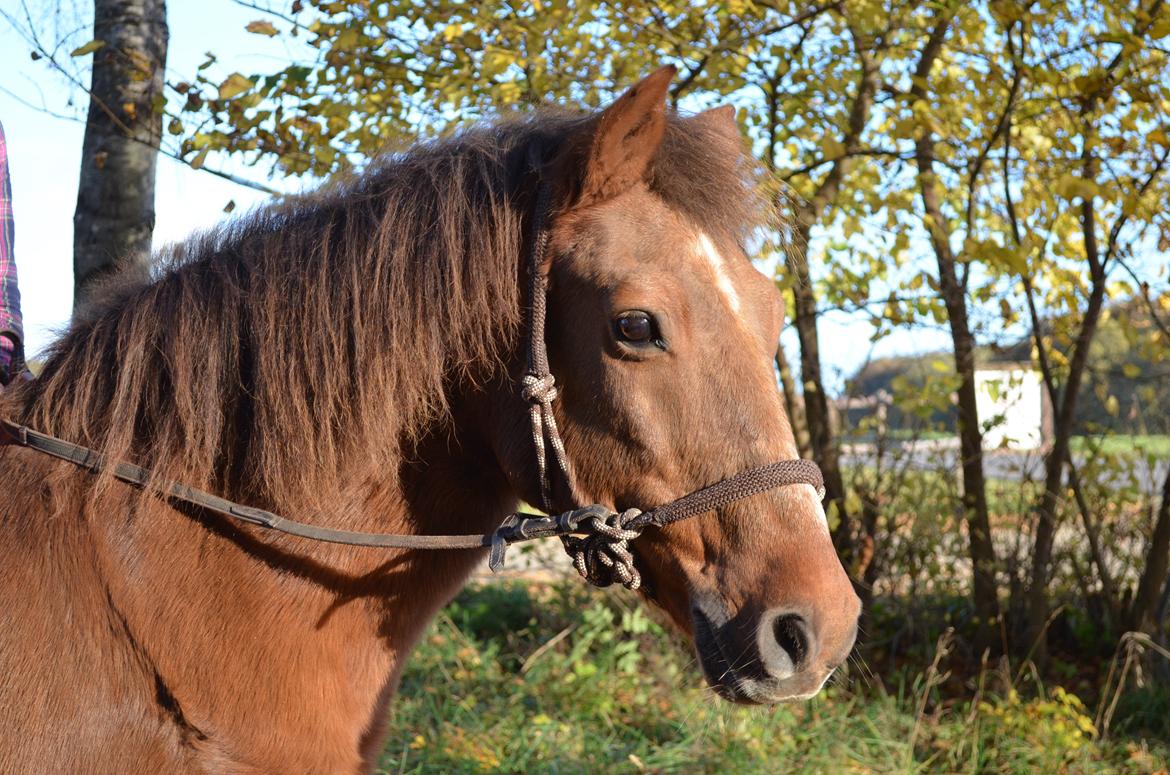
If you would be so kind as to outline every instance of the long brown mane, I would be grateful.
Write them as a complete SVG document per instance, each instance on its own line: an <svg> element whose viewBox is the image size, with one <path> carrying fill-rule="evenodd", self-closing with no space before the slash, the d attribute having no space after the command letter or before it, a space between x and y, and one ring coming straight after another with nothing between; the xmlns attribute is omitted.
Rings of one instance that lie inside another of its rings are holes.
<svg viewBox="0 0 1170 775"><path fill-rule="evenodd" d="M24 420L35 427L100 450L109 458L145 462L158 473L202 488L241 493L268 503L300 503L320 496L319 472L344 472L353 460L393 462L423 428L444 416L449 379L486 380L515 346L521 319L520 254L528 200L521 194L528 148L534 141L553 148L582 125L582 116L545 113L475 129L377 160L359 177L263 208L161 252L156 279L127 285L53 346L40 379L26 393ZM652 190L708 230L742 238L759 216L752 172L741 150L723 134L672 115L650 181Z"/></svg>

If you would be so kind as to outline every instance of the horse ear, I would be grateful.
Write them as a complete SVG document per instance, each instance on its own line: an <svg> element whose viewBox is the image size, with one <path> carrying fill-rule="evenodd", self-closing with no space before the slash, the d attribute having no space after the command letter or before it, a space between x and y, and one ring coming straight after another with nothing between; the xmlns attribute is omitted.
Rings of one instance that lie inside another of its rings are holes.
<svg viewBox="0 0 1170 775"><path fill-rule="evenodd" d="M731 105L722 105L694 115L692 120L715 131L740 141L739 129L735 117L735 108Z"/></svg>
<svg viewBox="0 0 1170 775"><path fill-rule="evenodd" d="M676 72L675 66L664 66L636 84L589 122L576 143L577 153L572 154L575 164L579 165L579 188L573 205L586 206L617 196L645 178L661 143L666 125L665 109L668 86Z"/></svg>

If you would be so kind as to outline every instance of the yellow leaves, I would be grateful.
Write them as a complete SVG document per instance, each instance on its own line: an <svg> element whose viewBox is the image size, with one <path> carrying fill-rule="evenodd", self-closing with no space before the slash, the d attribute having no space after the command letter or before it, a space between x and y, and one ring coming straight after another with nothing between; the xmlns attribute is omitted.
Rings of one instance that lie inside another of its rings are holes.
<svg viewBox="0 0 1170 775"><path fill-rule="evenodd" d="M826 137L821 144L822 158L826 160L835 160L841 157L844 153L844 145L835 138L831 137Z"/></svg>
<svg viewBox="0 0 1170 775"><path fill-rule="evenodd" d="M1056 182L1053 189L1058 195L1070 201L1077 198L1090 199L1098 194L1099 188L1095 182L1087 180L1070 173L1064 173Z"/></svg>
<svg viewBox="0 0 1170 775"><path fill-rule="evenodd" d="M1158 40L1170 36L1170 16L1164 15L1159 18L1150 26L1148 34L1151 39Z"/></svg>
<svg viewBox="0 0 1170 775"><path fill-rule="evenodd" d="M918 98L911 107L911 116L907 119L909 131L906 137L917 137L926 131L937 135L943 132L934 114L934 108L928 100Z"/></svg>
<svg viewBox="0 0 1170 775"><path fill-rule="evenodd" d="M499 85L497 92L501 101L507 104L518 102L523 92L520 85L512 80Z"/></svg>
<svg viewBox="0 0 1170 775"><path fill-rule="evenodd" d="M338 52L347 52L357 47L361 38L361 33L357 28L349 27L341 31L334 40L331 47L331 53Z"/></svg>
<svg viewBox="0 0 1170 775"><path fill-rule="evenodd" d="M490 79L496 77L502 73L511 65L517 63L517 56L516 52L493 46L488 46L483 55L482 73L484 78Z"/></svg>
<svg viewBox="0 0 1170 775"><path fill-rule="evenodd" d="M1141 376L1142 370L1137 364L1130 362L1122 364L1122 370L1125 377L1131 379L1135 379Z"/></svg>
<svg viewBox="0 0 1170 775"><path fill-rule="evenodd" d="M879 32L889 24L889 13L880 0L854 0L847 5L850 23L853 27L866 34L871 34Z"/></svg>
<svg viewBox="0 0 1170 775"><path fill-rule="evenodd" d="M238 73L233 73L219 85L218 90L219 99L230 99L246 92L252 89L254 85L253 81Z"/></svg>
<svg viewBox="0 0 1170 775"><path fill-rule="evenodd" d="M250 33L257 34L269 37L273 37L277 35L278 31L274 25L270 22L265 20L255 20L246 25L245 30Z"/></svg>
<svg viewBox="0 0 1170 775"><path fill-rule="evenodd" d="M1019 3L1014 0L992 0L989 9L996 20L1006 27L1013 22L1021 20L1026 16L1027 8L1024 4Z"/></svg>
<svg viewBox="0 0 1170 775"><path fill-rule="evenodd" d="M189 162L189 166L193 169L201 169L209 153L209 148L204 148Z"/></svg>
<svg viewBox="0 0 1170 775"><path fill-rule="evenodd" d="M1080 76L1073 79L1073 86L1078 93L1085 96L1092 95L1098 92L1105 83L1105 77L1099 73L1088 75Z"/></svg>
<svg viewBox="0 0 1170 775"><path fill-rule="evenodd" d="M92 53L104 47L106 44L104 40L94 39L74 49L71 53L71 57L81 57Z"/></svg>
<svg viewBox="0 0 1170 775"><path fill-rule="evenodd" d="M1019 275L1025 274L1028 269L1028 252L1026 248L1020 248L1013 245L1009 246L1002 245L993 240L969 237L964 244L961 259L965 262L978 261L988 266Z"/></svg>
<svg viewBox="0 0 1170 775"><path fill-rule="evenodd" d="M914 139L917 136L918 122L913 116L907 116L895 120L891 126L890 131L893 137L898 138Z"/></svg>

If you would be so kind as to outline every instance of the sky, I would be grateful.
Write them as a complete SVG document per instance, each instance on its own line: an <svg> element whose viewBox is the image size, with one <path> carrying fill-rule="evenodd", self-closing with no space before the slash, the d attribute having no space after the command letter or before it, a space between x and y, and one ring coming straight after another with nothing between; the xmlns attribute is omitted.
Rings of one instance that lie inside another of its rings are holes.
<svg viewBox="0 0 1170 775"><path fill-rule="evenodd" d="M16 230L16 249L28 355L35 358L68 323L72 302L72 219L75 206L84 123L44 111L84 118L84 95L53 72L43 61L33 61L21 35L0 15L0 120L7 136ZM262 14L227 0L182 0L168 3L169 46L168 80L188 80L211 49L219 57L218 73L266 71L291 58L284 42L245 32L244 26ZM236 215L265 202L267 195L160 156L157 171L155 247L178 240L229 217L224 206L234 201ZM822 358L830 390L835 390L869 357L948 349L949 339L944 331L932 328L897 332L872 347L869 342L870 326L860 315L823 315L820 325ZM300 188L300 181L266 180L265 171L211 156L207 165L264 183L283 192ZM799 357L794 329L783 334L788 354L794 365ZM0 0L0 10L19 15L21 0ZM38 15L38 0L30 0L33 18L45 28L52 26ZM77 46L92 37L84 30L77 34ZM70 26L67 18L62 25L67 29L87 23L84 17Z"/></svg>

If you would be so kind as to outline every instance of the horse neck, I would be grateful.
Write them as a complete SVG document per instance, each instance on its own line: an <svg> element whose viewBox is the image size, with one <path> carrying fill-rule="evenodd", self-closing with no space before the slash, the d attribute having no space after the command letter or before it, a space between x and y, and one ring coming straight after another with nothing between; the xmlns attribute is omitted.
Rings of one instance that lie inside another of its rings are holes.
<svg viewBox="0 0 1170 775"><path fill-rule="evenodd" d="M230 748L253 750L277 770L287 769L271 756L322 757L322 770L335 770L357 751L368 758L379 751L381 723L407 654L435 612L452 597L483 556L483 551L399 552L316 544L292 537L273 537L191 511L184 514L151 500L128 533L105 534L107 579L111 604L138 648L180 703L192 726L230 733ZM435 427L418 442L390 477L376 471L344 472L354 479L336 488L342 499L324 513L288 515L320 524L390 532L457 533L488 531L499 522L515 501L489 442L474 421L474 412L458 409L451 421ZM257 717L266 718L287 750L269 748L265 736L248 731ZM333 741L323 750L296 751L290 740ZM294 770L313 758L287 761Z"/></svg>

